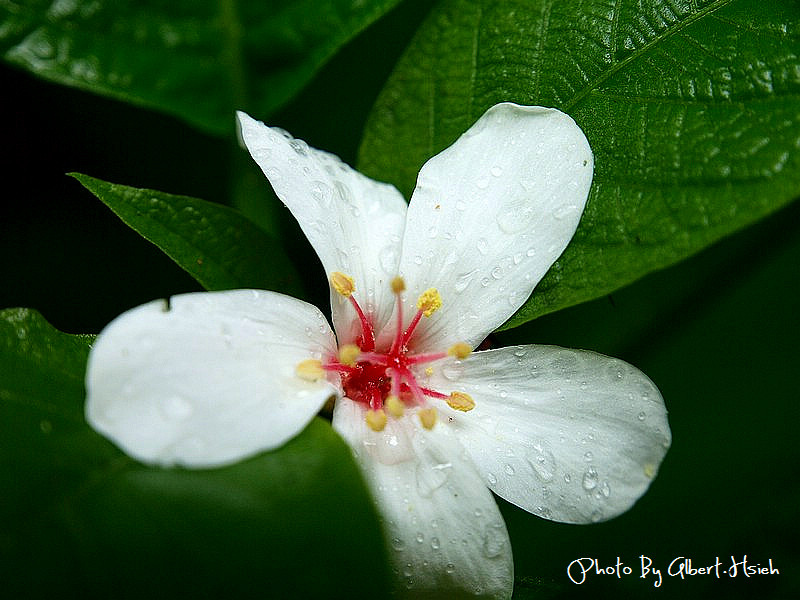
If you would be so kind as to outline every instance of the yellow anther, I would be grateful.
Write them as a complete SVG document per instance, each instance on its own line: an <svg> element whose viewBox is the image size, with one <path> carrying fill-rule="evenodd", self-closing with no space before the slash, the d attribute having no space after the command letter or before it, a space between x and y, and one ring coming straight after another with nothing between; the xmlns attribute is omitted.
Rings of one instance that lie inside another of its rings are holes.
<svg viewBox="0 0 800 600"><path fill-rule="evenodd" d="M464 342L458 342L453 345L447 350L447 354L456 358L460 360L465 359L472 351L471 347Z"/></svg>
<svg viewBox="0 0 800 600"><path fill-rule="evenodd" d="M453 409L465 412L472 410L475 406L475 403L471 396L465 393L456 391L451 393L451 394L447 400L447 404Z"/></svg>
<svg viewBox="0 0 800 600"><path fill-rule="evenodd" d="M442 301L439 292L434 288L430 288L419 296L417 303L417 308L422 311L425 317L429 317L442 306Z"/></svg>
<svg viewBox="0 0 800 600"><path fill-rule="evenodd" d="M424 428L429 430L433 428L436 422L437 418L437 413L435 408L423 408L418 411L418 416L421 423Z"/></svg>
<svg viewBox="0 0 800 600"><path fill-rule="evenodd" d="M391 282L391 288L393 293L396 294L402 293L406 289L404 279L398 275L397 277L393 278Z"/></svg>
<svg viewBox="0 0 800 600"><path fill-rule="evenodd" d="M345 344L340 347L338 355L339 361L342 365L354 366L361 352L360 348L354 344Z"/></svg>
<svg viewBox="0 0 800 600"><path fill-rule="evenodd" d="M429 377L433 375L434 371L433 367L430 367L430 366L425 369L425 375Z"/></svg>
<svg viewBox="0 0 800 600"><path fill-rule="evenodd" d="M353 278L341 272L333 272L330 277L330 281L335 291L346 298L350 297L355 290L355 284Z"/></svg>
<svg viewBox="0 0 800 600"><path fill-rule="evenodd" d="M365 420L368 426L374 431L379 432L384 429L387 423L387 417L385 413L382 409L374 410L371 409L366 412Z"/></svg>
<svg viewBox="0 0 800 600"><path fill-rule="evenodd" d="M402 401L397 397L393 395L389 395L386 399L384 403L385 407L392 416L396 418L403 416L404 412L404 406Z"/></svg>
<svg viewBox="0 0 800 600"><path fill-rule="evenodd" d="M295 372L297 376L304 380L313 382L323 378L325 374L320 360L312 359L308 359L299 363L296 367Z"/></svg>

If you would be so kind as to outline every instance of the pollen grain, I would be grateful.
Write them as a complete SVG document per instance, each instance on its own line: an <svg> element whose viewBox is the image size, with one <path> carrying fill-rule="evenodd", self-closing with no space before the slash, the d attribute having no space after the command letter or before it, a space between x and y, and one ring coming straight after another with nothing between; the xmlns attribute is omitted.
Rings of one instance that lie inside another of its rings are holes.
<svg viewBox="0 0 800 600"><path fill-rule="evenodd" d="M344 297L349 298L355 290L355 283L353 278L343 273L337 271L332 273L330 277L330 281L335 291Z"/></svg>

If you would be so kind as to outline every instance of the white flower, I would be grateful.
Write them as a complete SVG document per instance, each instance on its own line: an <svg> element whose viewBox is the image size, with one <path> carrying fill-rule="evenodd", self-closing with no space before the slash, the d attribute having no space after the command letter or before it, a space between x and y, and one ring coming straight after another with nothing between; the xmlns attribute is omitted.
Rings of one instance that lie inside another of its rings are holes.
<svg viewBox="0 0 800 600"><path fill-rule="evenodd" d="M590 352L546 346L522 346L469 353L518 309L573 236L588 195L594 165L587 140L571 118L556 110L505 103L493 107L449 148L424 164L409 206L394 187L369 180L334 157L239 113L243 142L302 227L330 278L334 334L318 308L278 293L248 290L180 295L138 307L117 318L97 338L88 361L86 414L90 423L135 458L150 464L204 467L223 465L279 446L301 431L331 396L337 397L332 425L352 447L382 515L399 583L414 593L450 591L509 598L514 583L510 539L490 491L540 517L574 524L604 520L626 511L647 488L671 442L666 413L659 391L645 375L624 362Z"/></svg>

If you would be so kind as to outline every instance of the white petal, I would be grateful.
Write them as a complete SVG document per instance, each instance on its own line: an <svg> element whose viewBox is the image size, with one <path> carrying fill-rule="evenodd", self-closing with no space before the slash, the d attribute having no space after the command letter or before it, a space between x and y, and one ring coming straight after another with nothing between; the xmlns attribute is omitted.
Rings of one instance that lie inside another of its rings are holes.
<svg viewBox="0 0 800 600"><path fill-rule="evenodd" d="M592 152L582 131L569 116L554 109L519 106L504 102L491 108L450 147L427 162L422 168L409 207L400 268L406 280L410 300L429 287L438 288L444 302L442 310L430 319L424 319L416 339L421 347L443 347L460 340L475 346L506 320L526 301L532 290L570 241L584 208L592 178L593 164Z"/></svg>
<svg viewBox="0 0 800 600"><path fill-rule="evenodd" d="M457 440L449 434L447 426L439 423L430 431L422 430L415 416L410 414L398 420L391 418L383 432L375 433L364 424L364 409L346 398L336 402L333 426L350 444L373 492L389 541L390 557L404 593L415 598L462 597L458 594L473 594L478 597L510 598L513 584L513 564L510 543L504 522L494 499Z"/></svg>
<svg viewBox="0 0 800 600"><path fill-rule="evenodd" d="M457 365L436 370L431 385L443 392L457 389L471 394L477 406L468 413L446 413L455 419L450 425L459 431L459 437L495 493L532 513L553 520L574 523L606 520L627 510L647 489L672 441L665 407L658 389L642 372L622 361L586 351L569 350L550 346L520 346L475 353Z"/></svg>
<svg viewBox="0 0 800 600"><path fill-rule="evenodd" d="M301 431L329 397L336 393L336 387L324 381L309 383L294 375L295 366L303 360L336 351L333 335L322 314L313 306L281 294L250 290L188 294L146 304L120 315L101 332L91 350L86 376L87 396L86 414L88 422L133 457L148 463L202 467L223 465L279 446Z"/></svg>
<svg viewBox="0 0 800 600"><path fill-rule="evenodd" d="M238 115L242 138L252 156L269 180L275 192L291 211L318 255L328 276L336 270L354 277L357 290L355 294L365 312L373 314L378 330L386 322L393 307L389 281L398 274L400 242L405 224L407 205L401 194L393 186L375 181L355 171L334 155L312 148L281 130L268 127L239 111ZM356 316L350 304L333 292L331 296L334 323L340 342L353 341L355 332L352 326Z"/></svg>

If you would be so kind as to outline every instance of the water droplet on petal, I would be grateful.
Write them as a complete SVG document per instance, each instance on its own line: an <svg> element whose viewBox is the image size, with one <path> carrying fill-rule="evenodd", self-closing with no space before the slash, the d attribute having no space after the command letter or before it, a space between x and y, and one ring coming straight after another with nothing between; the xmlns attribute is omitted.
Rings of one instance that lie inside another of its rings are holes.
<svg viewBox="0 0 800 600"><path fill-rule="evenodd" d="M440 548L440 542L438 538L439 537L432 537L430 543L432 549L437 550Z"/></svg>
<svg viewBox="0 0 800 600"><path fill-rule="evenodd" d="M455 565L452 563L448 563L446 566L446 572L449 573L453 573L455 570Z"/></svg>
<svg viewBox="0 0 800 600"><path fill-rule="evenodd" d="M418 463L416 470L416 481L419 492L423 497L430 497L434 491L444 485L448 478L453 465L450 462L437 464L432 466L424 463Z"/></svg>
<svg viewBox="0 0 800 600"><path fill-rule="evenodd" d="M496 558L501 554L506 544L504 528L497 524L487 525L485 530L482 548L484 555L488 558Z"/></svg>
<svg viewBox="0 0 800 600"><path fill-rule="evenodd" d="M498 165L492 167L490 171L493 176L498 177L502 175L503 171L502 167Z"/></svg>
<svg viewBox="0 0 800 600"><path fill-rule="evenodd" d="M475 184L479 189L486 189L489 185L489 179L485 177L481 177L483 178L478 179Z"/></svg>
<svg viewBox="0 0 800 600"><path fill-rule="evenodd" d="M328 185L320 181L314 181L312 184L311 196L326 208L330 208L333 197L333 191Z"/></svg>
<svg viewBox="0 0 800 600"><path fill-rule="evenodd" d="M526 457L527 461L541 480L546 483L550 482L554 477L556 469L556 462L553 453L541 444L536 444L533 449Z"/></svg>
<svg viewBox="0 0 800 600"><path fill-rule="evenodd" d="M456 380L460 378L463 372L463 366L459 360L458 362L447 364L442 367L441 371L443 376L447 379L452 381Z"/></svg>
<svg viewBox="0 0 800 600"><path fill-rule="evenodd" d="M509 464L505 464L504 467L504 471L505 471L507 475L512 476L515 474L515 470L513 466Z"/></svg>
<svg viewBox="0 0 800 600"><path fill-rule="evenodd" d="M405 545L404 541L400 538L399 537L395 537L391 540L391 544L394 549L398 551L401 551L405 549Z"/></svg>
<svg viewBox="0 0 800 600"><path fill-rule="evenodd" d="M308 146L306 142L302 140L298 139L294 139L290 141L290 145L297 154L302 156L306 156L308 152Z"/></svg>
<svg viewBox="0 0 800 600"><path fill-rule="evenodd" d="M475 274L478 272L478 268L463 274L457 276L456 281L454 287L455 291L459 293L463 291L467 288Z"/></svg>
<svg viewBox="0 0 800 600"><path fill-rule="evenodd" d="M585 473L582 480L582 485L584 489L588 491L593 490L597 486L598 482L598 473L594 467L590 467Z"/></svg>
<svg viewBox="0 0 800 600"><path fill-rule="evenodd" d="M646 419L646 415L644 412L640 412L637 416L638 420L643 421Z"/></svg>
<svg viewBox="0 0 800 600"><path fill-rule="evenodd" d="M609 497L611 492L610 487L610 483L609 485L608 481L605 481L601 484L600 489L600 493L601 493L603 497L607 498Z"/></svg>
<svg viewBox="0 0 800 600"><path fill-rule="evenodd" d="M483 255L487 255L489 247L488 241L484 238L480 238L477 242L477 247L478 251Z"/></svg>

